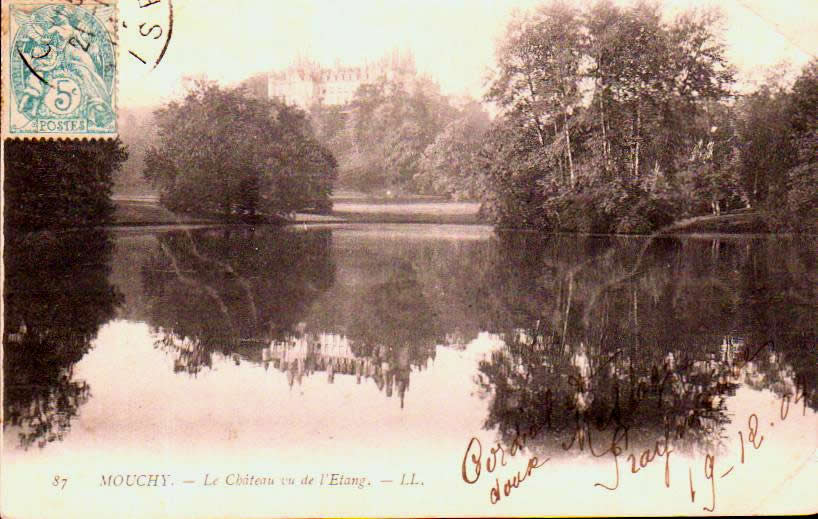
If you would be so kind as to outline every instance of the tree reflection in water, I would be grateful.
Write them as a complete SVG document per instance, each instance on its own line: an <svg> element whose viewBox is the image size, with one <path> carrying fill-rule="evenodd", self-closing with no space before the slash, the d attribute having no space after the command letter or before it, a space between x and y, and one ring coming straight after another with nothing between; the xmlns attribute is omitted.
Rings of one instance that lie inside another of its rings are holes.
<svg viewBox="0 0 818 519"><path fill-rule="evenodd" d="M124 273L123 261L141 266L141 286L126 284L132 304L125 314L150 324L160 347L173 357L175 371L195 375L220 356L281 370L292 387L319 373L330 384L340 377L374 384L384 394L404 402L413 372L425 369L441 347L465 349L482 331L492 334L504 344L480 363L474 378L489 407L485 424L508 442L517 431L542 426L541 443L555 447L585 439L576 432L626 425L631 443L668 435L681 445L715 444L727 419L724 400L742 384L782 396L805 394L804 405L818 408L815 316L818 286L815 242L784 237L722 239L553 236L546 238L520 233L476 240L363 237L351 231L334 244L332 231L231 227L151 233L147 246L120 255L117 268ZM122 298L109 281L112 242L103 231L6 237L4 407L7 425L20 427L22 445L43 445L62 436L91 390L73 377L72 366L85 355L100 326L112 318ZM752 362L742 363L745 351L753 354ZM465 360L461 369L475 369Z"/></svg>
<svg viewBox="0 0 818 519"><path fill-rule="evenodd" d="M302 232L266 229L261 231L246 229L176 232L159 235L159 250L143 266L144 291L152 298L149 321L160 337L156 345L173 353L175 371L195 374L212 364L214 352L232 357L239 364L242 359L274 367L286 373L290 386L317 372L324 372L331 384L337 375L354 375L358 383L370 379L390 398L395 392L403 405L412 368L424 369L443 335L438 320L429 317L433 312L422 291L415 269L409 261L391 263L384 280L368 284L361 290L342 290L329 301L315 302L335 281L335 267L331 255L331 234L327 231ZM351 303L357 311L348 313L331 310Z"/></svg>
<svg viewBox="0 0 818 519"><path fill-rule="evenodd" d="M375 253L358 243L350 250L331 250L331 234L326 231L301 231L234 229L167 233L159 236L159 248L144 267L145 290L153 298L149 320L160 333L159 345L174 352L177 370L194 374L211 363L214 352L270 366L285 372L291 386L320 371L331 384L339 374L354 376L358 382L370 379L387 395L398 394L402 404L412 370L424 368L438 345L462 347L484 330L504 338L505 346L480 365L478 383L491 400L486 428L498 428L507 439L523 427L543 425L559 433L550 438L556 443L586 426L628 426L630 440L651 439L666 432L688 445L716 442L726 421L724 401L742 383L786 395L800 389L807 393L808 406L815 407L815 363L808 352L815 339L815 251L793 239L706 240L689 238L539 237L521 232L469 243L400 242L380 244ZM774 341L739 372L735 355L770 340ZM341 261L354 279L336 284L336 261Z"/></svg>
<svg viewBox="0 0 818 519"><path fill-rule="evenodd" d="M158 235L159 250L147 259L142 269L144 290L151 300L148 319L160 336L157 345L176 354L175 370L196 374L204 367L211 367L213 353L231 355L246 347L258 347L292 334L317 296L334 283L335 269L330 253L331 235L328 231L301 233L271 228L239 227L171 232Z"/></svg>
<svg viewBox="0 0 818 519"><path fill-rule="evenodd" d="M657 362L622 348L605 354L600 344L587 346L582 341L576 346L563 344L560 338L552 342L549 336L518 330L511 334L503 334L507 342L502 350L493 352L489 360L481 362L477 379L483 391L492 395L486 428L498 427L504 439L509 442L515 434L532 429L543 430L542 441L553 448L559 445L581 448L587 438L588 426L611 433L620 426L628 431L628 441L640 444L653 442L667 432L672 439L683 444L710 445L718 441L723 425L729 421L725 413L725 397L734 394L737 385L730 365L711 358L696 360L680 351L669 351L663 361Z"/></svg>
<svg viewBox="0 0 818 519"><path fill-rule="evenodd" d="M78 232L19 234L9 231L5 234L4 337L4 427L19 428L19 440L23 449L35 444L40 447L64 437L79 409L90 397L91 388L86 382L74 379L73 366L88 352L100 326L113 317L123 297L108 281L112 245L107 232L99 230Z"/></svg>
<svg viewBox="0 0 818 519"><path fill-rule="evenodd" d="M727 418L725 400L742 383L783 396L805 395L804 405L816 409L816 364L812 350L816 342L816 307L815 250L801 242L779 238L730 241L668 238L649 241L605 238L527 238L516 235L505 238L511 260L498 256L501 265L518 264L523 256L535 271L525 275L506 268L488 269L497 286L529 301L512 305L519 312L507 320L512 324L496 330L505 345L481 363L476 381L484 397L490 398L486 429L497 429L506 443L520 432L543 429L537 441L552 452L559 447L579 448L591 431L624 427L628 432L628 441L639 446L666 435L682 448L717 445ZM509 296L490 297L495 307L486 309L495 314ZM527 280L541 280L536 290L527 290ZM526 316L520 316L519 309L531 309Z"/></svg>
<svg viewBox="0 0 818 519"><path fill-rule="evenodd" d="M435 359L435 347L442 342L444 334L436 314L423 292L415 267L407 260L392 263L387 279L369 287L355 298L355 307L361 309L352 315L348 326L351 348L361 365L359 370L372 378L379 389L384 389L387 397L392 396L394 386L403 408L405 393L408 388L412 368L425 369L429 360Z"/></svg>

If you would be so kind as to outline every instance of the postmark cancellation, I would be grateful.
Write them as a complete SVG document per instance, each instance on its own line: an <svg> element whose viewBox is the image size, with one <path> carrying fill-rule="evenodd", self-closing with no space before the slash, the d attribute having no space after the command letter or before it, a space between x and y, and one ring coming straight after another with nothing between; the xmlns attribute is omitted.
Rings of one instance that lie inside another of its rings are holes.
<svg viewBox="0 0 818 519"><path fill-rule="evenodd" d="M117 89L116 8L113 3L85 2L78 6L53 0L52 2L11 2L3 4L4 31L3 82L3 135L8 136L51 138L59 137L114 137L117 133L116 93Z"/></svg>

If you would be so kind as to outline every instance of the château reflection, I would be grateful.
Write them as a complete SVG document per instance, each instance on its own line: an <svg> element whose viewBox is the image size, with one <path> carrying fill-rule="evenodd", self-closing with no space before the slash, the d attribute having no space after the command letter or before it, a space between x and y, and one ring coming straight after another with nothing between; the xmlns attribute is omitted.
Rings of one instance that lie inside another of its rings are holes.
<svg viewBox="0 0 818 519"><path fill-rule="evenodd" d="M194 375L213 365L213 354L228 356L238 363L244 360L283 372L291 387L302 384L304 378L322 372L331 385L338 376L355 376L356 383L371 382L387 397L395 395L403 408L412 370L424 370L435 356L435 348L445 336L423 291L416 268L410 261L396 261L358 287L340 286L327 298L325 293L335 280L335 266L330 256L331 236L329 232L246 231L242 232L200 231L169 233L159 238L159 255L151 256L143 269L145 289L152 299L150 321L157 336L156 346L174 355L174 371ZM239 263L229 253L241 245L253 251ZM355 312L338 312L338 308L349 304ZM230 276L214 274L214 266ZM308 262L293 261L293 258L309 258Z"/></svg>
<svg viewBox="0 0 818 519"><path fill-rule="evenodd" d="M230 357L237 365L246 362L262 365L265 370L273 369L285 374L290 387L302 384L305 377L323 374L328 384L333 384L337 377L353 377L357 384L372 382L388 399L394 395L399 399L402 408L412 372L426 370L435 356L435 349L431 344L425 348L412 347L408 344L390 347L382 344L369 348L354 343L345 335L334 333L317 333L304 331L307 324L302 322L297 327L298 332L270 341L269 345L259 340L246 340L239 343L233 348ZM156 346L170 352L175 356L174 371L195 373L205 365L211 365L212 358L196 339L180 337L173 332L158 329Z"/></svg>
<svg viewBox="0 0 818 519"><path fill-rule="evenodd" d="M90 383L75 378L74 366L89 351L101 325L112 319L122 296L109 282L112 243L106 231L58 233L17 234L10 231L5 235L4 336L4 429L13 426L23 449L35 444L40 447L64 437L81 407L92 396Z"/></svg>

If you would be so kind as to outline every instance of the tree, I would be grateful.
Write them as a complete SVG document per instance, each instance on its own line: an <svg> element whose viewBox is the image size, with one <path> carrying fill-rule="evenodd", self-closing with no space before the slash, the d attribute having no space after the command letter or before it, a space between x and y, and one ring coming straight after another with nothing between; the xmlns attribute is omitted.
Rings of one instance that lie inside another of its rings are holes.
<svg viewBox="0 0 818 519"><path fill-rule="evenodd" d="M794 165L795 152L790 138L789 125L786 112L787 102L787 93L782 86L768 84L741 99L738 106L737 128L738 136L737 146L738 150L737 165L739 178L752 207L762 205L772 193L780 195L785 185L786 172Z"/></svg>
<svg viewBox="0 0 818 519"><path fill-rule="evenodd" d="M736 139L734 163L738 179L750 205L760 211L768 227L777 230L815 232L818 219L818 158L818 96L815 92L818 87L818 60L814 60L805 66L801 74L789 88L784 81L780 65L776 72L768 74L765 84L739 100L735 110Z"/></svg>
<svg viewBox="0 0 818 519"><path fill-rule="evenodd" d="M491 122L487 114L477 102L470 102L462 109L460 117L452 121L440 132L432 143L424 150L419 169L414 179L415 185L422 191L449 196L459 199L473 199L478 197L483 188L483 180L480 165L479 153L484 143Z"/></svg>
<svg viewBox="0 0 818 519"><path fill-rule="evenodd" d="M787 111L792 133L795 140L799 141L799 144L808 148L799 150L807 153L799 155L799 160L814 162L818 156L816 153L810 153L809 146L815 151L815 135L818 130L818 119L816 115L818 111L818 58L815 58L805 66L802 72L793 85L789 105Z"/></svg>
<svg viewBox="0 0 818 519"><path fill-rule="evenodd" d="M505 41L499 47L497 57L500 69L486 97L512 113L519 114L518 121L525 126L531 126L541 147L548 152L556 155L561 173L567 171L567 183L572 187L576 179L573 161L570 122L579 98L581 47L580 19L576 10L561 3L553 2L542 7L532 14L521 14L509 24Z"/></svg>
<svg viewBox="0 0 818 519"><path fill-rule="evenodd" d="M521 121L518 113L517 117L509 116L498 118L488 132L486 141L480 152L481 166L486 188L482 193L480 213L502 228L534 228L548 231L558 225L543 208L546 202L546 192L552 193L557 189L553 180L544 176L544 160L539 144L531 135L536 133L536 128Z"/></svg>
<svg viewBox="0 0 818 519"><path fill-rule="evenodd" d="M787 192L784 213L790 216L789 220L797 230L804 230L814 232L818 230L818 180L818 59L813 59L803 70L793 86L787 111L790 126L791 144L795 151L797 164L787 174Z"/></svg>
<svg viewBox="0 0 818 519"><path fill-rule="evenodd" d="M317 142L305 112L274 100L261 99L242 88L222 88L213 83L198 80L182 102L172 102L154 112L160 145L149 149L145 159L144 176L159 190L162 203L172 210L200 214L218 214L222 219L241 218L255 218L259 212L268 216L283 216L297 210L312 207L326 208L337 166L333 155Z"/></svg>
<svg viewBox="0 0 818 519"><path fill-rule="evenodd" d="M730 107L717 103L710 103L700 112L689 132L690 136L699 138L693 146L686 164L680 165L676 178L685 212L689 214L696 214L710 209L714 215L720 215L721 211L746 205L747 199L742 188L736 165L738 153L736 147L735 111Z"/></svg>
<svg viewBox="0 0 818 519"><path fill-rule="evenodd" d="M714 32L719 18L714 12L686 12L671 23L664 22L658 5L641 2L625 9L603 0L581 12L555 1L513 19L497 52L498 69L486 98L503 110L500 125L508 129L494 134L510 138L495 164L488 165L491 190L484 198L485 205L502 225L529 226L587 232L648 232L684 214L685 208L699 205L680 203L684 195L678 173L685 170L698 180L723 175L721 147L716 162L710 151L710 126L701 130L708 108L728 97L733 73L724 56L724 48ZM698 194L708 197L706 207L719 204L729 186L720 182L698 183ZM693 153L699 162L689 160Z"/></svg>
<svg viewBox="0 0 818 519"><path fill-rule="evenodd" d="M114 174L127 158L127 153L120 139L112 140L8 140L5 145L5 172L4 187L5 197L4 224L7 229L31 231L50 228L104 225L112 220L114 208L110 199Z"/></svg>
<svg viewBox="0 0 818 519"><path fill-rule="evenodd" d="M119 117L123 122L119 129L119 136L128 150L128 158L122 165L121 169L114 177L113 192L117 194L140 195L153 194L153 190L143 176L144 161L147 150L156 139L156 128L152 116L153 108L144 107L136 108L125 108L119 107Z"/></svg>
<svg viewBox="0 0 818 519"><path fill-rule="evenodd" d="M446 125L456 117L458 113L440 93L437 85L425 78L414 78L410 81L381 79L373 83L360 85L351 103L343 108L344 114L341 118L337 107L321 107L313 112L329 138L328 145L339 157L341 186L372 192L380 189L417 191L416 177L422 170L421 161L424 152Z"/></svg>
<svg viewBox="0 0 818 519"><path fill-rule="evenodd" d="M602 134L595 141L604 143L601 151L606 174L614 170L635 180L657 168L672 173L680 157L686 157L701 137L693 133L697 116L707 104L727 98L734 72L725 59L725 48L714 32L719 20L718 13L710 11L686 11L669 24L662 22L658 6L641 2L628 9L620 9L607 2L600 2L585 16L588 29L587 52L591 64L587 74L594 84L593 99L588 109L594 114L594 133Z"/></svg>

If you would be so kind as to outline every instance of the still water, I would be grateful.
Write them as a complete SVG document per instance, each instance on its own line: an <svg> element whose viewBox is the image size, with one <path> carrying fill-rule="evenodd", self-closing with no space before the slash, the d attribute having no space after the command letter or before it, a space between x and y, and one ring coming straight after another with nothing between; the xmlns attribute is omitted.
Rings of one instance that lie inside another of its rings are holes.
<svg viewBox="0 0 818 519"><path fill-rule="evenodd" d="M802 237L660 237L537 236L525 233L500 234L481 226L341 225L328 227L141 229L81 232L6 240L4 367L4 473L31 483L40 469L50 478L56 464L97 486L101 468L127 473L152 462L164 464L177 480L199 481L206 471L244 474L252 469L273 477L278 467L298 467L301 472L366 471L371 481L392 481L427 467L421 477L465 492L477 488L475 466L468 461L469 438L480 438L483 457L494 444L508 450L523 438L526 452L560 463L588 461L607 448L627 452L672 445L676 456L733 456L737 428L748 428L748 416L787 409L791 415L767 441L807 459L816 448L818 244ZM116 462L87 467L87 458L103 454ZM614 473L602 473L599 480L612 487ZM478 502L489 491L475 490Z"/></svg>

